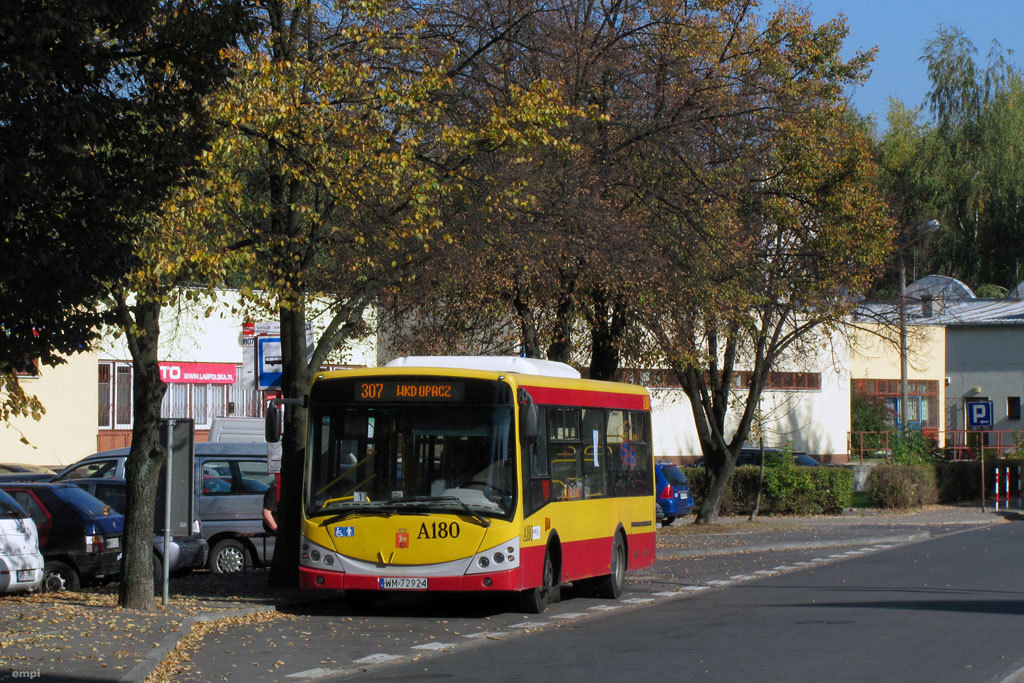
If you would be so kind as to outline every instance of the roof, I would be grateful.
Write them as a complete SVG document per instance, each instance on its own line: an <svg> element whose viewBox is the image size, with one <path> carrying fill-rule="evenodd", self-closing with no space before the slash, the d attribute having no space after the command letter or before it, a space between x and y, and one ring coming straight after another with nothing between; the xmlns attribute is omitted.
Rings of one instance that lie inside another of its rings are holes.
<svg viewBox="0 0 1024 683"><path fill-rule="evenodd" d="M966 327L989 326L1024 326L1024 300L1018 294L1018 290L1024 293L1024 282L1006 298L978 298L967 285L951 277L929 275L907 286L907 323L916 326ZM861 322L885 322L896 325L899 317L899 308L896 301L864 301L858 308L854 318Z"/></svg>
<svg viewBox="0 0 1024 683"><path fill-rule="evenodd" d="M487 371L577 379L581 378L580 373L569 365L560 362L538 359L510 356L409 356L397 358L388 363L383 367L405 367L461 369Z"/></svg>

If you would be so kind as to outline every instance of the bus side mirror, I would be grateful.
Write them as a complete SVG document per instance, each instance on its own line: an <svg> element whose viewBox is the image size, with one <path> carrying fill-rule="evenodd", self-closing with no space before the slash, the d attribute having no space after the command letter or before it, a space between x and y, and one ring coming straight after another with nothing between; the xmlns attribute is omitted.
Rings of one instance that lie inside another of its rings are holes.
<svg viewBox="0 0 1024 683"><path fill-rule="evenodd" d="M281 429L281 409L275 404L271 403L266 409L265 428L265 438L268 443L276 443L280 441Z"/></svg>
<svg viewBox="0 0 1024 683"><path fill-rule="evenodd" d="M524 442L528 443L532 443L537 440L539 433L539 411L531 395L524 389L520 388L518 391L518 398L520 409L520 433Z"/></svg>

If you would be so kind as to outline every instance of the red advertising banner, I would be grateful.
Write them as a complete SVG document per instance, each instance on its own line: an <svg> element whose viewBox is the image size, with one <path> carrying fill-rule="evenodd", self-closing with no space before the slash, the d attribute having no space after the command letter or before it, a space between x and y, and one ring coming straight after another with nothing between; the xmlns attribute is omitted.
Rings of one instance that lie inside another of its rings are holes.
<svg viewBox="0 0 1024 683"><path fill-rule="evenodd" d="M159 367L161 379L164 383L228 384L235 384L237 379L237 367L233 364L225 363L159 362Z"/></svg>

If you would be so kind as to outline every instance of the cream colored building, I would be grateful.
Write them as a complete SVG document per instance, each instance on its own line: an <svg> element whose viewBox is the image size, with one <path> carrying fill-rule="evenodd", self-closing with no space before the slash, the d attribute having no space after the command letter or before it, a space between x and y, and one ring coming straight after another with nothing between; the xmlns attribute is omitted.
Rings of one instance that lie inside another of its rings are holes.
<svg viewBox="0 0 1024 683"><path fill-rule="evenodd" d="M93 452L96 444L98 400L96 391L98 352L86 352L69 357L67 363L53 368L41 367L37 377L20 377L20 383L27 394L37 396L47 411L38 422L28 418L19 417L0 427L0 462L45 465L58 465L69 464Z"/></svg>
<svg viewBox="0 0 1024 683"><path fill-rule="evenodd" d="M907 333L908 426L940 441L945 424L946 357L946 332L943 327L910 324ZM901 388L901 362L898 330L895 326L861 322L851 329L850 380L853 391L860 395L873 396L884 400L897 421L900 414Z"/></svg>

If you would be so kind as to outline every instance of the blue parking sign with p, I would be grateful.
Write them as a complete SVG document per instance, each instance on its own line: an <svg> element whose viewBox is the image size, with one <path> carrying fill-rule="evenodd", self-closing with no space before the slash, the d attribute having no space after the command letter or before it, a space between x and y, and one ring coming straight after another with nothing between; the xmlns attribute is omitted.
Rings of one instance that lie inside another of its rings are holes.
<svg viewBox="0 0 1024 683"><path fill-rule="evenodd" d="M968 427L988 427L992 426L992 401L968 401L967 408Z"/></svg>

